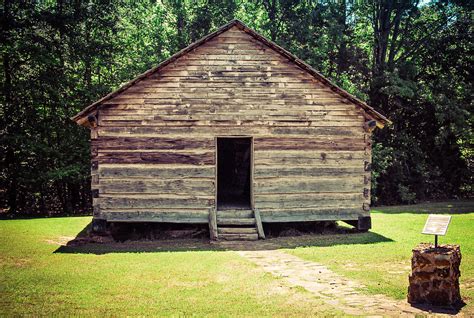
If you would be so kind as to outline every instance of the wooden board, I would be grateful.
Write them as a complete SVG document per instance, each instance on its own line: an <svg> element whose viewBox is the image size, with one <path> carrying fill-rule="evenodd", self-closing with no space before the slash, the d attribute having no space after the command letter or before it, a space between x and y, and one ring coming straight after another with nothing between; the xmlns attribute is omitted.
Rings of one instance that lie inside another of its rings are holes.
<svg viewBox="0 0 474 318"><path fill-rule="evenodd" d="M299 210L289 209L267 210L261 209L260 211L262 222L294 222L317 221L325 221L348 220L358 220L358 216L368 216L368 212L353 208L323 209L311 208L309 209Z"/></svg>

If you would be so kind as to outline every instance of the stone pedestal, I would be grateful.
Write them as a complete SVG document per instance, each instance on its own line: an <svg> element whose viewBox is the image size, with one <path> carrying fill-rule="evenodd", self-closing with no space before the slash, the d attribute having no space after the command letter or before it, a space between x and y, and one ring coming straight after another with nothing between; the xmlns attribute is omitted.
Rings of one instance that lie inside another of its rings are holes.
<svg viewBox="0 0 474 318"><path fill-rule="evenodd" d="M412 266L412 273L409 277L408 302L412 304L427 304L441 306L454 306L462 302L460 292L459 285L461 254L459 245L441 245L436 248L432 244L422 243L413 249Z"/></svg>

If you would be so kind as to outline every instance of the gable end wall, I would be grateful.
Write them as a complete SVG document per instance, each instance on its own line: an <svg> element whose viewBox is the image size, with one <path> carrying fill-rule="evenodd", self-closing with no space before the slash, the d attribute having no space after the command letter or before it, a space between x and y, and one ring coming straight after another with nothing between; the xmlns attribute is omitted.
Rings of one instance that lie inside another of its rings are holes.
<svg viewBox="0 0 474 318"><path fill-rule="evenodd" d="M115 97L105 102L98 112L98 127L92 130L92 188L98 190L94 203L94 217L115 221L142 221L207 223L209 210L215 206L215 136L250 136L254 138L254 159L253 196L255 207L259 209L264 222L319 220L355 220L360 216L368 216L368 205L370 201L370 171L365 171L371 160L371 135L364 130L364 115L358 107L345 100L288 60L237 28L233 27Z"/></svg>

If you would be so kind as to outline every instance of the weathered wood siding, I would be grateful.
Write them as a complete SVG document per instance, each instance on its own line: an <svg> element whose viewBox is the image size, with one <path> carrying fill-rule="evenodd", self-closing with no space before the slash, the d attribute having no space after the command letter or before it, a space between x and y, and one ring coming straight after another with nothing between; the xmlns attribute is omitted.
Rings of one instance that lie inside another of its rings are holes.
<svg viewBox="0 0 474 318"><path fill-rule="evenodd" d="M180 222L208 222L209 209L215 205L215 136L237 135L254 137L254 206L259 209L264 222L281 221L355 219L360 215L368 215L370 175L366 168L370 160L370 135L363 129L364 115L358 107L342 98L291 62L238 28L234 27L167 66L161 71L138 83L104 104L98 112L98 127L93 130L92 146L93 160L92 170L93 188L98 189L98 198L94 199L96 215L111 220L132 220Z"/></svg>

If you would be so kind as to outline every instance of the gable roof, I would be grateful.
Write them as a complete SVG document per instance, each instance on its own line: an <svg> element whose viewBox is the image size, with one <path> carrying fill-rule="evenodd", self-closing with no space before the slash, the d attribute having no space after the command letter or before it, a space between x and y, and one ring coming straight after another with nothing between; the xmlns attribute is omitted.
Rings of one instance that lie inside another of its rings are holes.
<svg viewBox="0 0 474 318"><path fill-rule="evenodd" d="M248 27L239 20L235 19L204 37L186 47L159 64L155 67L143 73L120 87L116 90L93 103L71 118L72 120L81 125L86 124L88 115L96 111L100 105L118 95L130 87L151 75L159 71L166 66L194 49L235 26L272 49L282 55L321 82L342 97L347 99L361 108L371 117L375 120L379 128L383 128L385 124L391 124L390 120L367 104L333 83L309 65L288 51Z"/></svg>

